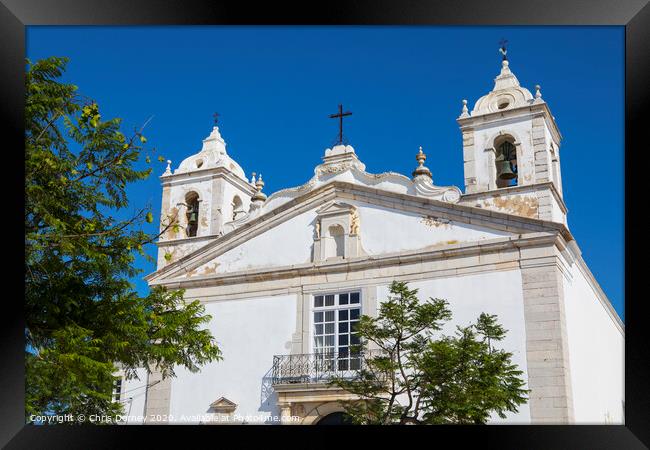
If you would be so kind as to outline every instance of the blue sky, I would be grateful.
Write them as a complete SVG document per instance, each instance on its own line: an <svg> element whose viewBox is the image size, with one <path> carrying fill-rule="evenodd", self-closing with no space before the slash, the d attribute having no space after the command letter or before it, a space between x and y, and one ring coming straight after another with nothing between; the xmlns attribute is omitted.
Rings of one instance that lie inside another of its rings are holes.
<svg viewBox="0 0 650 450"><path fill-rule="evenodd" d="M346 120L345 135L371 173L394 171L409 175L416 166L414 155L422 144L436 184L464 186L461 135L455 120L460 113L462 99L467 99L470 109L478 98L491 90L500 68L499 40L507 38L510 67L523 85L534 92L534 84L540 84L543 97L548 103L563 136L561 156L564 199L568 207L569 228L583 251L583 256L619 314L624 319L624 156L624 27L222 27L34 27L27 27L27 57L33 60L50 56L66 56L71 59L64 80L78 85L80 92L97 100L104 118L121 116L127 133L153 116L145 131L149 144L176 167L182 159L200 150L201 142L211 131L213 112L220 112L219 125L229 153L248 172L263 172L267 194L308 181L325 150L336 139L337 121L328 118L340 102L354 114ZM163 173L165 164L156 162L151 179L128 188L133 209L149 203L158 218L162 191L157 176ZM137 264L147 273L154 271L153 265L140 258ZM139 279L133 281L140 292L146 292L146 283ZM146 231L157 231L155 222ZM146 250L155 256L154 245Z"/></svg>

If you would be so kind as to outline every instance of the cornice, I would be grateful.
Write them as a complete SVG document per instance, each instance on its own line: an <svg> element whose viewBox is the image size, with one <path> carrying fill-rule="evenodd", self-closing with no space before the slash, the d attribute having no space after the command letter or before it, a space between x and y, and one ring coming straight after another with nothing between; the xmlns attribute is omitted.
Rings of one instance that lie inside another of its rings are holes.
<svg viewBox="0 0 650 450"><path fill-rule="evenodd" d="M497 238L488 240L444 245L439 248L425 251L421 249L383 254L374 256L364 256L343 260L339 259L286 266L244 270L223 274L213 274L182 279L176 278L151 282L150 285L162 285L174 289L197 287L216 286L257 282L261 280L276 280L326 274L357 271L373 268L426 262L441 259L447 259L484 254L528 247L553 245L556 241L557 233L549 232L531 233L511 237Z"/></svg>
<svg viewBox="0 0 650 450"><path fill-rule="evenodd" d="M183 184L190 182L204 181L216 178L223 178L227 179L252 195L255 193L255 188L247 181L240 178L224 167L215 167L213 168L200 169L189 172L185 172L177 174L167 175L162 175L159 178L163 187Z"/></svg>
<svg viewBox="0 0 650 450"><path fill-rule="evenodd" d="M346 182L333 181L277 207L263 214L165 267L146 276L145 280L150 281L166 275L171 275L178 271L194 268L260 234L282 222L327 201L337 197L337 192L350 195L354 199L370 203L381 204L384 199L395 209L414 210L425 209L417 212L440 215L451 220L515 232L519 231L527 233L544 230L561 232L569 241L573 239L569 231L563 224L531 218L527 218L465 205L456 204L405 194L390 192ZM399 202L389 202L392 198Z"/></svg>
<svg viewBox="0 0 650 450"><path fill-rule="evenodd" d="M527 105L501 111L490 112L467 117L460 117L456 119L462 131L469 130L479 126L490 125L511 118L513 119L524 118L529 115L541 115L545 120L556 142L561 142L562 136L558 128L554 118L547 103L544 102L535 104Z"/></svg>

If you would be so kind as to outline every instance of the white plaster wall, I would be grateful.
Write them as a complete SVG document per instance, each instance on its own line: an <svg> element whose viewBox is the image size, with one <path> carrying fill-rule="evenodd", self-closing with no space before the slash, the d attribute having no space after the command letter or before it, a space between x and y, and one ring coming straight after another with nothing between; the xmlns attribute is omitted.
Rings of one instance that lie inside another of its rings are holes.
<svg viewBox="0 0 650 450"><path fill-rule="evenodd" d="M475 322L481 312L497 315L499 323L507 330L506 338L499 343L499 347L513 353L512 361L524 372L523 377L527 382L526 341L521 274L519 270L511 270L448 278L441 278L409 283L409 288L419 288L418 297L421 301L430 297L446 299L453 314L452 319L443 327L442 334L453 335L456 330L456 325L466 326ZM493 424L519 424L530 423L530 412L528 404L523 404L517 413L508 413L504 420L495 415L489 421ZM378 286L377 297L379 301L385 300L389 294L389 285Z"/></svg>
<svg viewBox="0 0 650 450"><path fill-rule="evenodd" d="M438 226L427 225L420 214L398 211L363 203L345 200L348 203L358 206L360 221L360 231L362 248L368 254L373 255L410 250L424 249L431 247L510 236L510 233L458 223L442 224ZM228 251L197 269L197 273L201 274L206 268L216 269L216 273L221 273L265 267L275 267L307 263L312 260L312 249L314 240L316 212L312 210L288 220L269 230Z"/></svg>
<svg viewBox="0 0 650 450"><path fill-rule="evenodd" d="M283 266L311 262L314 233L314 223L316 214L313 210L292 218L230 250L216 258L214 262L208 263L201 267L213 267L217 261L216 272L221 273L264 267ZM202 269L200 267L197 272L201 273Z"/></svg>
<svg viewBox="0 0 650 450"><path fill-rule="evenodd" d="M136 370L138 378L129 379L123 380L122 397L122 402L124 409L124 420L120 423L129 424L141 424L144 420L144 410L146 394L147 374L146 369L142 368Z"/></svg>
<svg viewBox="0 0 650 450"><path fill-rule="evenodd" d="M446 245L464 242L470 242L507 236L512 234L485 228L481 228L468 224L452 222L448 224L434 225L427 225L421 214L406 212L397 212L384 207L368 204L354 202L358 207L360 220L361 242L363 248L369 255L374 255Z"/></svg>
<svg viewBox="0 0 650 450"><path fill-rule="evenodd" d="M624 379L624 336L597 297L595 293L576 264L571 269L573 280L564 279L564 291L568 341L575 419L576 423L583 424L623 423Z"/></svg>
<svg viewBox="0 0 650 450"><path fill-rule="evenodd" d="M212 302L206 304L206 313L213 317L208 327L223 353L223 360L203 366L199 373L192 373L184 369L177 369L178 378L172 380L170 410L174 423L189 423L199 415L209 415L209 404L221 397L225 397L238 405L234 415L263 417L270 415L278 416L277 404L277 394L272 394L270 378L274 355L290 353L290 344L296 325L297 299L295 295ZM184 414L188 420L182 420Z"/></svg>

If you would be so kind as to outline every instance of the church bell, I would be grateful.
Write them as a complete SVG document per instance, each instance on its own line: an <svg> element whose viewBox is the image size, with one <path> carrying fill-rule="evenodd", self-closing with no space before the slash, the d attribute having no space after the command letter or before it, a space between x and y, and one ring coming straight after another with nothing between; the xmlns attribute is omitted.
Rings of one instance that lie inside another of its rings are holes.
<svg viewBox="0 0 650 450"><path fill-rule="evenodd" d="M192 207L188 210L188 223L191 224L196 223L197 221L197 215L196 208Z"/></svg>
<svg viewBox="0 0 650 450"><path fill-rule="evenodd" d="M516 174L512 171L511 161L506 160L497 161L498 178L502 180L510 180L516 178Z"/></svg>
<svg viewBox="0 0 650 450"><path fill-rule="evenodd" d="M516 167L513 172L513 161L516 166L515 146L510 141L504 141L499 147L499 151L500 155L497 159L496 163L497 171L497 175L500 180L511 180L517 177L516 172Z"/></svg>

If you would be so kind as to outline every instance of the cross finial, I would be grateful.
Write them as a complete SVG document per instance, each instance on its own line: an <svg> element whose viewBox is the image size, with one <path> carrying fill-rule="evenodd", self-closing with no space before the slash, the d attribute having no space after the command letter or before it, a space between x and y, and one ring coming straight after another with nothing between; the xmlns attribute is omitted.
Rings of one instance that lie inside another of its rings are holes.
<svg viewBox="0 0 650 450"><path fill-rule="evenodd" d="M507 52L506 45L508 42L508 41L502 38L499 43L500 46L499 51L503 56L503 61L506 61L507 59Z"/></svg>
<svg viewBox="0 0 650 450"><path fill-rule="evenodd" d="M219 113L215 112L213 115L214 125L216 126L218 125L218 121Z"/></svg>
<svg viewBox="0 0 650 450"><path fill-rule="evenodd" d="M352 115L352 112L343 112L343 108L341 104L338 105L339 112L336 114L332 114L328 117L333 118L339 118L339 132L337 144L342 144L343 142L343 117Z"/></svg>

